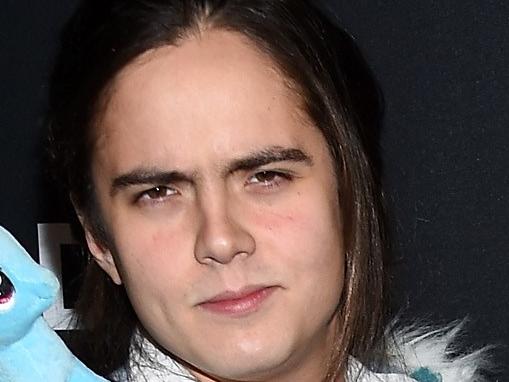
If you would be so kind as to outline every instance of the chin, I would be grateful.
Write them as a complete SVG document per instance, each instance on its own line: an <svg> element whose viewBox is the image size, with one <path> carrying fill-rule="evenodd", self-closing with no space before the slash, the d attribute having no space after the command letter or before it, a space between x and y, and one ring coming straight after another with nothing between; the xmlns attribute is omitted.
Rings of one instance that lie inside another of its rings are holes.
<svg viewBox="0 0 509 382"><path fill-rule="evenodd" d="M216 365L216 367L207 374L223 379L239 381L259 381L276 378L278 374L284 371L279 362L257 362L252 360L253 359L243 362L239 361L233 364Z"/></svg>
<svg viewBox="0 0 509 382"><path fill-rule="evenodd" d="M242 381L250 381L263 380L269 377L275 376L283 371L287 366L291 357L291 351L280 344L266 344L264 347L259 344L244 344L240 348L228 350L223 347L223 351L209 353L214 355L213 359L208 359L206 363L211 366L200 369L206 370L208 374L223 378Z"/></svg>

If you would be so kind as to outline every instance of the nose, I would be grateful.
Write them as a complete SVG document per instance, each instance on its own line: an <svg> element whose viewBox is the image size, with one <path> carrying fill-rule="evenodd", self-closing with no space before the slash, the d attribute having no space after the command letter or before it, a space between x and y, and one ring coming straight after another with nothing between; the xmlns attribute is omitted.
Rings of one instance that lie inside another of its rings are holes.
<svg viewBox="0 0 509 382"><path fill-rule="evenodd" d="M238 208L234 207L232 202L228 202L226 197L208 198L201 203L200 213L201 217L200 225L196 240L194 251L195 258L199 263L211 265L216 264L228 264L237 256L249 256L254 253L256 247L254 238L250 233L247 227L241 225L241 214Z"/></svg>

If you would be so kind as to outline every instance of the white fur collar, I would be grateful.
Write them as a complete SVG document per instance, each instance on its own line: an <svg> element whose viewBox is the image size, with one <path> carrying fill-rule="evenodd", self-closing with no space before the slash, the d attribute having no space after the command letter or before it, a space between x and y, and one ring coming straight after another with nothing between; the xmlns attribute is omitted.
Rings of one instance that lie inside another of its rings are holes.
<svg viewBox="0 0 509 382"><path fill-rule="evenodd" d="M457 322L444 328L439 329L416 325L395 330L392 336L391 352L392 356L391 363L391 370L401 373L405 371L412 373L420 369L427 369L438 376L438 382L481 382L486 380L480 374L482 370L487 370L489 366L489 359L488 354L491 349L487 347L467 354L460 354L459 348L460 338L465 322Z"/></svg>

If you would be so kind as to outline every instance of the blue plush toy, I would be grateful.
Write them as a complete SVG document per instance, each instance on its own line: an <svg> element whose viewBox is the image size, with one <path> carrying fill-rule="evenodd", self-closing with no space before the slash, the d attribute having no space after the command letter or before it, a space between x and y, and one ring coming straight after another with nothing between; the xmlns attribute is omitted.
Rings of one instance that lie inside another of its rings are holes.
<svg viewBox="0 0 509 382"><path fill-rule="evenodd" d="M38 265L9 233L0 226L0 382L97 382L106 380L94 374L73 355L59 337L48 325L41 316L44 311L52 305L59 287L58 281L52 273Z"/></svg>

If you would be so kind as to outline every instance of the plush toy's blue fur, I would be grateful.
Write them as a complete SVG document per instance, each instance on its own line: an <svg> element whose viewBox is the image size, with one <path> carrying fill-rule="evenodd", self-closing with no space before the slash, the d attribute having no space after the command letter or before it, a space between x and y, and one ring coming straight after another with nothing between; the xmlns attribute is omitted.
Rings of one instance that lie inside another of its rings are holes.
<svg viewBox="0 0 509 382"><path fill-rule="evenodd" d="M0 227L0 382L97 382L106 380L94 374L81 363L68 349L58 336L47 324L41 316L44 311L52 305L59 287L57 279L51 272L38 265L6 230Z"/></svg>

